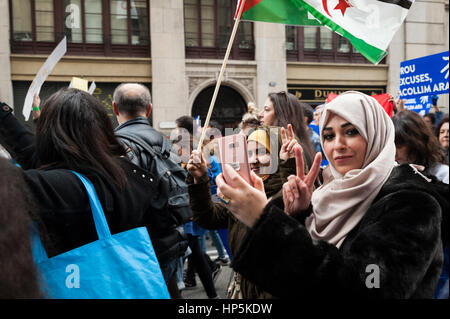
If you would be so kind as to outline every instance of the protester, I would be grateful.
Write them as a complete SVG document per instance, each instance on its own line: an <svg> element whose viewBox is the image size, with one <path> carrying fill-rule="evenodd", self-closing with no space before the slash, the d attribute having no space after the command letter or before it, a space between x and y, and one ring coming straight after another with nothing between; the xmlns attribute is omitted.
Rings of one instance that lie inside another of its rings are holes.
<svg viewBox="0 0 450 319"><path fill-rule="evenodd" d="M393 106L393 115L394 115L401 111L405 109L405 104L406 100L402 99L401 98L401 92L399 91L396 98L391 95L390 96L389 102L392 102Z"/></svg>
<svg viewBox="0 0 450 319"><path fill-rule="evenodd" d="M199 239L206 231L192 221L185 224L184 228L188 238L188 244L192 252L187 258L188 262L184 284L186 288L191 288L196 286L195 273L197 272L207 295L211 299L217 299L218 297L214 284L217 277L221 271L221 266L214 263L209 257L201 248ZM194 137L193 136L194 131L193 118L189 116L183 116L176 119L177 131L174 139L174 145L180 158L182 167L186 168L189 159L189 155L192 150ZM182 269L177 270L182 272Z"/></svg>
<svg viewBox="0 0 450 319"><path fill-rule="evenodd" d="M250 113L247 113L243 115L242 120L238 126L243 134L247 136L254 131L254 129L258 127L261 124L258 118L258 116Z"/></svg>
<svg viewBox="0 0 450 319"><path fill-rule="evenodd" d="M322 112L324 108L325 104L320 104L322 105L318 105L314 110L314 122L315 126L319 127L319 124Z"/></svg>
<svg viewBox="0 0 450 319"><path fill-rule="evenodd" d="M289 125L289 135L282 134L280 128L274 127L258 127L248 138L249 161L251 170L263 178L266 195L270 197L276 197L280 193L282 185L286 178L295 171L295 164L292 151L293 147L297 144L292 127ZM194 219L201 227L211 230L228 228L228 241L232 257L237 252L242 241L248 232L248 227L234 218L224 203L213 203L209 189L208 178L205 160L197 151L193 151L187 167L190 174L187 179ZM272 296L237 273L232 286L240 290L244 299L271 298ZM271 165L278 165L276 171L269 175L263 170ZM273 154L279 163L275 164ZM232 290L229 295L234 295ZM261 147L265 150L260 152ZM240 288L235 287L240 284Z"/></svg>
<svg viewBox="0 0 450 319"><path fill-rule="evenodd" d="M436 129L436 118L434 113L428 113L423 116L423 119L432 133L433 134L435 133Z"/></svg>
<svg viewBox="0 0 450 319"><path fill-rule="evenodd" d="M317 154L311 172L305 176L303 172L303 161L301 148L296 146L297 176L289 176L289 181L283 185L283 199L267 201L261 179L253 174L254 189L227 165L223 168L233 177L234 188L226 184L221 174L217 179L219 189L229 200L227 207L237 218L251 229L233 260L232 267L243 276L275 296L283 298L309 298L319 295L321 299L402 298L432 298L442 269L442 247L441 236L447 238L448 224L441 224L442 216L447 221L449 211L448 194L448 185L440 183L430 183L410 165L395 166L395 133L392 121L376 100L359 92L346 92L328 104L320 122L322 146L330 164L324 171L325 183L313 193L313 184L318 172L321 155ZM273 261L269 263L261 263L261 259Z"/></svg>
<svg viewBox="0 0 450 319"><path fill-rule="evenodd" d="M449 183L449 166L445 165L448 161L445 153L439 144L438 138L435 137L424 118L412 111L405 110L398 113L393 119L396 134L395 141L397 150L396 153L396 160L400 163L407 163L416 165L416 168L421 169L423 174L434 176L439 180L447 184ZM445 296L445 280L448 286L448 244L444 243L444 265L440 280L435 295L438 298ZM446 295L448 299L448 287Z"/></svg>
<svg viewBox="0 0 450 319"><path fill-rule="evenodd" d="M163 141L166 137L152 127L147 119L150 114L152 109L151 96L148 88L140 84L134 83L123 83L116 88L113 95L113 109L119 124L115 131L119 135L119 140L128 150L127 154L131 162L136 165L147 171L151 171L151 167L156 165L154 157L150 154L140 145L133 140L120 137L123 134L144 143L146 147L154 148L161 152L163 148ZM182 225L178 225L163 223L159 223L162 225L167 225L167 228L158 233L153 234L152 242L155 247L162 271L165 280L172 298L180 298L180 296L176 282L176 271L179 258L184 255L187 247L187 239ZM155 219L161 214L155 212Z"/></svg>
<svg viewBox="0 0 450 319"><path fill-rule="evenodd" d="M283 91L276 93L270 93L265 102L263 110L259 114L261 125L284 127L286 130L288 123L292 125L295 134L298 139L300 144L304 150L307 166L310 167L312 163L314 154L314 150L310 142L306 127L304 123L304 117L303 110L297 97L290 93Z"/></svg>
<svg viewBox="0 0 450 319"><path fill-rule="evenodd" d="M326 104L322 104L317 106L314 110L314 120L313 124L310 125L315 133L320 137L319 123L322 112ZM323 168L327 166L329 164L322 150L322 158L321 167ZM320 171L319 176L320 183L322 183L323 182L322 171Z"/></svg>
<svg viewBox="0 0 450 319"><path fill-rule="evenodd" d="M31 298L33 299L45 297L41 291L37 272L34 264L29 236L31 227L33 227L30 216L34 211L34 207L31 199L29 190L26 184L21 170L4 158L0 158L0 223L2 227L0 234L0 299L20 299Z"/></svg>
<svg viewBox="0 0 450 319"><path fill-rule="evenodd" d="M434 176L441 181L447 184L449 183L449 166L445 165L446 161L444 153L442 152L438 141L420 115L413 111L405 110L396 114L393 119L395 129L396 161L401 164L405 163L423 166L423 173Z"/></svg>
<svg viewBox="0 0 450 319"><path fill-rule="evenodd" d="M213 146L210 148L209 155L207 158L207 173L209 178L210 190L211 194L215 200L215 202L219 200L217 196L217 186L215 180L217 176L221 173L221 169L220 162L215 153L215 146L218 144L211 140L207 141L205 140L204 144L208 143L208 144ZM201 246L202 250L206 253L206 235L209 234L213 244L217 251L218 257L213 261L223 266L228 265L229 261L225 254L225 247L221 239L217 230L209 231L200 238L201 242ZM222 230L226 232L226 230Z"/></svg>
<svg viewBox="0 0 450 319"><path fill-rule="evenodd" d="M70 170L83 174L92 182L97 192L112 234L144 226L148 229L150 237L165 230L159 228L151 209L153 184L146 172L126 159L126 149L116 140L111 122L103 104L87 93L74 89L62 89L49 97L42 107L40 116L37 123L35 136L20 122L12 115L12 109L3 104L0 110L0 126L7 135L5 139L15 151L19 164L24 168L25 179L37 208L38 217L42 220L42 232L49 235L49 240L43 242L49 258L97 240L98 236L94 224L87 194L82 183Z"/></svg>
<svg viewBox="0 0 450 319"><path fill-rule="evenodd" d="M253 130L261 124L259 118L256 105L252 102L248 103L248 112L243 115L242 118L241 122L239 123L238 127L241 131L241 132L247 136L251 133L253 132Z"/></svg>
<svg viewBox="0 0 450 319"><path fill-rule="evenodd" d="M448 165L449 163L449 117L447 113L442 119L437 126L436 131L436 137L438 138L440 145L442 149L446 155L446 161Z"/></svg>
<svg viewBox="0 0 450 319"><path fill-rule="evenodd" d="M312 108L309 104L305 103L300 103L300 104L303 109L305 124L308 133L310 138L310 142L313 147L314 147L316 153L317 152L322 152L319 135L315 132L314 131L309 125L314 119L314 112Z"/></svg>
<svg viewBox="0 0 450 319"><path fill-rule="evenodd" d="M447 245L444 245L444 266L441 275L439 284L435 293L435 298L440 299L449 299L449 281L448 277L449 271L449 247L447 241ZM438 124L436 128L436 137L438 138L441 148L444 153L446 157L446 162L448 166L449 162L449 118L448 114L444 114L442 118Z"/></svg>
<svg viewBox="0 0 450 319"><path fill-rule="evenodd" d="M436 132L436 128L437 124L441 121L444 115L444 112L442 112L437 104L438 102L439 97L435 95L431 96L431 103L433 107L434 111L435 112L429 112L423 116L424 121L425 121L432 131L433 134L437 133Z"/></svg>

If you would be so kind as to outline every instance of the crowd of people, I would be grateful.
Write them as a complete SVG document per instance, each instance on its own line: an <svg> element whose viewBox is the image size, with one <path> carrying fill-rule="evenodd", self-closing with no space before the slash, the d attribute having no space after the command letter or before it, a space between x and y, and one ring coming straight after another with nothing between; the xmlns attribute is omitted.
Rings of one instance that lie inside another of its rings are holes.
<svg viewBox="0 0 450 319"><path fill-rule="evenodd" d="M198 127L194 118L185 115L175 120L177 128L168 139L147 122L152 109L151 94L145 86L135 83L123 83L115 89L112 107L120 125L115 129L103 105L91 95L80 90L63 88L41 103L37 96L34 101L33 116L36 126L35 133L14 116L13 109L3 102L0 106L0 217L3 225L0 236L0 298L50 298L40 288L39 271L33 258L29 233L30 227L37 227L46 251L50 258L97 240L88 198L83 186L71 170L81 173L91 181L97 192L111 232L118 233L140 227L147 227L170 297L181 300L183 290L196 286L196 273L208 298L218 299L215 283L223 265L230 265L235 273L229 284L227 297L233 299L309 298L448 298L448 250L449 118L436 107L434 115L421 116L402 107L401 101L396 101L392 119L374 98L358 92L345 92L330 102L314 108L287 92L269 93L260 113L253 104L238 126L246 141L251 182L246 181L241 174L226 163L220 163L216 133L221 130L212 123L208 126L202 145L198 147ZM170 198L164 198L154 184L151 174L157 160L154 152L178 165L185 184L180 186L188 198L190 220L182 222L169 214ZM206 252L204 238L208 231L218 251L218 258L213 261Z"/></svg>

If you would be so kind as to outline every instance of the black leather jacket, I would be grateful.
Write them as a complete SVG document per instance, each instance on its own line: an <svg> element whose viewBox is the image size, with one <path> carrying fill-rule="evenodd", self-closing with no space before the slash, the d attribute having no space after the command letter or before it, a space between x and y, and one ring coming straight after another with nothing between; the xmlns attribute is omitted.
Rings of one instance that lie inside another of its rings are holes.
<svg viewBox="0 0 450 319"><path fill-rule="evenodd" d="M152 127L146 118L142 117L138 117L123 123L115 129L117 134L127 134L136 136L161 153L167 153L173 160L178 161L172 147L163 147L163 139L166 137ZM139 146L129 140L118 137L118 140L129 149L128 157L132 163L145 169L149 168L152 157Z"/></svg>
<svg viewBox="0 0 450 319"><path fill-rule="evenodd" d="M121 124L116 129L116 134L133 135L139 138L151 146L156 150L162 153L166 153L176 160L175 156L172 152L171 144L162 142L166 137L152 127L146 118L142 117L138 117ZM152 240L156 250L159 252L158 257L160 263L164 264L176 258L183 256L187 246L187 238L185 234L183 225L172 229L170 229L163 235L154 234ZM151 163L153 159L142 147L126 139L118 137L118 139L128 150L128 159L134 164L146 170L150 171Z"/></svg>

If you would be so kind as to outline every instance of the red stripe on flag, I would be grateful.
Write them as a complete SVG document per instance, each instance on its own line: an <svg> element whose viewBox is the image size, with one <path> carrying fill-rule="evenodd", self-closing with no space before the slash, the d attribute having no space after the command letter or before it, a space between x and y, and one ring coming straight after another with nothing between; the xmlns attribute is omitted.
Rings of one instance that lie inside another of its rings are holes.
<svg viewBox="0 0 450 319"><path fill-rule="evenodd" d="M264 0L246 0L245 5L243 11L243 13L260 3L260 2ZM243 0L240 0L235 14L235 19L239 18L238 17L238 14L240 9L243 2Z"/></svg>

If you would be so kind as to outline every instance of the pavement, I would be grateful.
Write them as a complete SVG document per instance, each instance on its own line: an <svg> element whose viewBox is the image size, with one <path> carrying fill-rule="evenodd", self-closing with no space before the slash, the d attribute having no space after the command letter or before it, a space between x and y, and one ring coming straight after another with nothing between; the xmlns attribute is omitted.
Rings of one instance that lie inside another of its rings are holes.
<svg viewBox="0 0 450 319"><path fill-rule="evenodd" d="M233 274L232 268L228 266L221 266L221 271L216 280L215 285L216 291L220 299L226 299L226 291L229 284L232 278ZM196 276L196 281L197 285L192 288L187 288L182 291L181 292L183 299L208 299L202 284L197 274ZM207 238L206 242L207 252L211 259L212 260L216 259L218 256L216 248L212 245L212 241ZM187 260L184 266L187 267Z"/></svg>

